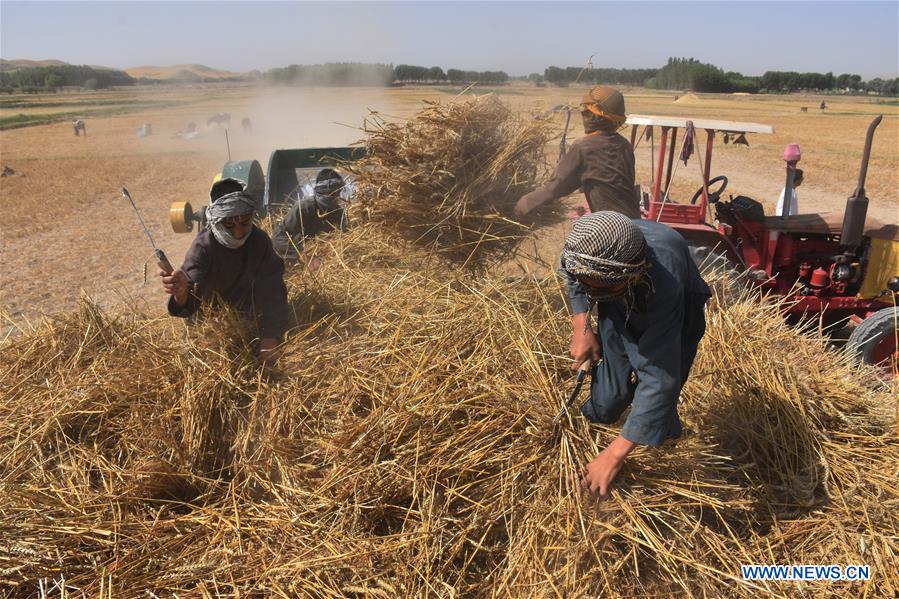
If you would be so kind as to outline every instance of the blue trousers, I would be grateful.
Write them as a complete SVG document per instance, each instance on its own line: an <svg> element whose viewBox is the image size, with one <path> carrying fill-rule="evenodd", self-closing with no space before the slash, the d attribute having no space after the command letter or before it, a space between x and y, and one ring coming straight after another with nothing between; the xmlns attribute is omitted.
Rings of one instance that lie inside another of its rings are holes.
<svg viewBox="0 0 899 599"><path fill-rule="evenodd" d="M632 403L639 383L638 376L631 363L624 344L629 343L633 352L640 345L632 339L626 341L621 332L611 318L600 318L598 335L602 344L603 360L592 369L591 376L590 397L581 408L582 414L593 423L614 424ZM704 308L706 297L688 295L685 301L684 317L679 340L671 340L680 345L680 372L670 373L679 381L681 389L688 377L701 339L705 331L705 317ZM682 432L675 399L670 408L670 416L666 438L678 438Z"/></svg>

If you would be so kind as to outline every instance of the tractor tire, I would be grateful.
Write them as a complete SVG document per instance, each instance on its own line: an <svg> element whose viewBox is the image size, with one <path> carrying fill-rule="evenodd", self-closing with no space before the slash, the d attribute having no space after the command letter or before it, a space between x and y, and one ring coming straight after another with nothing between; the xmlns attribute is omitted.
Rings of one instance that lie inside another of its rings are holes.
<svg viewBox="0 0 899 599"><path fill-rule="evenodd" d="M899 356L899 326L897 326L897 307L888 307L877 311L860 323L851 333L846 345L846 351L853 355L862 362L866 364L878 364L892 369L896 368L896 361Z"/></svg>
<svg viewBox="0 0 899 599"><path fill-rule="evenodd" d="M727 305L735 301L742 295L745 286L743 278L731 260L721 253L707 246L699 246L689 245L688 247L691 257L711 289L719 304Z"/></svg>

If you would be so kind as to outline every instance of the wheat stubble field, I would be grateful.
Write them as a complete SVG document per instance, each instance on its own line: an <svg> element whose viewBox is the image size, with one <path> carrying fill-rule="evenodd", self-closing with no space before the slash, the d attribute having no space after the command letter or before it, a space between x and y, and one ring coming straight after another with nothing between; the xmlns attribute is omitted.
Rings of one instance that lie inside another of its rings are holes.
<svg viewBox="0 0 899 599"><path fill-rule="evenodd" d="M207 116L222 111L231 112L230 147L232 159L257 159L264 165L275 148L344 145L360 140L363 121L372 110L390 118L409 117L427 101L450 102L459 90L432 88L271 89L236 87L230 88L104 92L86 94L10 97L0 109L0 118L20 115L85 114L88 137L74 137L69 121L0 131L0 162L17 173L0 179L0 203L4 217L0 227L0 305L6 333L43 315L71 308L84 293L106 308L128 304L156 314L162 310L163 297L154 279L144 283L144 266L152 252L119 188L127 186L140 207L157 242L177 264L193 236L173 234L168 224L168 205L182 199L197 205L204 202L211 178L228 158L224 129L205 126ZM700 95L674 100L674 94L626 89L628 112L766 123L775 126L775 134L751 136L749 148L718 143L711 175L726 174L730 180L729 192L753 196L772 210L783 181L782 148L791 141L801 144L806 181L798 193L802 212L840 210L855 184L866 126L875 115L885 115L876 135L868 175L869 215L891 223L899 220L899 106L866 98L827 98L829 109L821 114L816 97ZM562 103L576 103L583 90L510 86L497 91L500 98L523 110L544 110ZM699 184L699 163L695 159L678 170L671 195L680 202L688 198ZM546 260L561 243L567 224L541 234L537 249ZM643 142L638 149L638 181L647 188L650 182L650 146ZM188 141L175 135L194 121L202 135ZM154 135L139 140L135 132L144 123L152 123ZM243 134L238 123L245 116L253 119L253 134ZM584 133L575 116L569 140ZM546 149L552 161L558 151L554 143Z"/></svg>
<svg viewBox="0 0 899 599"><path fill-rule="evenodd" d="M717 293L709 304L706 336L678 405L686 434L673 446L637 449L617 478L611 501L593 502L577 486L578 472L618 431L569 414L558 430L552 423L571 387L567 312L556 280L505 277L450 266L384 227L390 216L313 240L307 248L326 264L314 273L292 268L285 275L294 323L277 366L262 366L252 357L243 328L218 313L185 332L182 321L162 317L163 295L155 281L143 284L143 267L151 252L118 188L127 184L161 245L177 262L193 236L170 233L166 212L174 199L202 203L211 176L227 158L223 130L205 127L206 116L221 111L254 119L254 135L231 129L231 157L265 160L273 148L350 143L369 110L389 119L412 115L427 100L452 101L441 89L186 90L153 109L88 119L88 138L75 138L68 123L2 132L3 163L25 175L2 178L2 306L9 313L0 364L5 392L0 397L0 595L14 597L746 597L879 597L897 594L897 455L895 392L874 373L827 349L827 341L786 326L777 306ZM798 194L805 210L839 208L854 184L863 131L880 105L832 102L829 115L798 111L815 98L698 97L675 103L672 95L629 91L630 111L773 123L777 135L752 139L752 148L722 146L711 171L730 176L732 191L758 197L770 210L781 184L780 150L789 140L802 143L809 183ZM421 112L398 139L389 169L375 170L386 188L412 190L390 200L394 215L409 221L418 195L437 209L427 191L452 178L498 190L521 170L469 169L471 136L443 134L482 120L445 117L459 106ZM895 221L897 117L892 111L877 138L869 180L872 214ZM870 581L771 582L742 580L740 564L867 564ZM578 99L581 91L509 88L497 94L518 108L538 111ZM507 129L497 156L518 155L532 133L530 118ZM545 262L554 260L568 223L543 230L533 247ZM683 200L698 185L698 161L692 160L672 194ZM189 121L199 124L202 136L188 141L173 135ZM650 156L641 144L639 179L648 185ZM542 140L514 163L540 163ZM486 104L493 125L508 113L489 97ZM44 312L61 313L31 331L23 324ZM136 128L150 121L156 134L139 141ZM523 259L499 268L546 268ZM74 306L82 292L96 301ZM414 176L435 171L435 181Z"/></svg>

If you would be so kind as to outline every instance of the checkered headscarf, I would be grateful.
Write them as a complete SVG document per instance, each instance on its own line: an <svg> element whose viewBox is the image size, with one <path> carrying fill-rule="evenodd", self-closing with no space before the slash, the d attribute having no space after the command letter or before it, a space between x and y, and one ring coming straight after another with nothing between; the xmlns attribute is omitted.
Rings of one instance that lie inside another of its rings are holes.
<svg viewBox="0 0 899 599"><path fill-rule="evenodd" d="M597 291L585 285L588 297L593 302L607 302L623 298L630 308L633 303L635 289L642 284L652 287L648 275L647 247L643 234L631 220L618 212L600 211L583 216L576 221L564 244L561 259L562 269L576 277L585 277L605 285L626 284L621 290L610 292Z"/></svg>

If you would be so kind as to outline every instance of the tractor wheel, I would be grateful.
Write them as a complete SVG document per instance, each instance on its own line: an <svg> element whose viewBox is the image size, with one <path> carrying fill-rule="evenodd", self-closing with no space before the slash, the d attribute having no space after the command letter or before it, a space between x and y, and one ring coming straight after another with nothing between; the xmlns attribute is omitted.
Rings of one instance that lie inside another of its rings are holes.
<svg viewBox="0 0 899 599"><path fill-rule="evenodd" d="M691 257L720 303L725 305L731 303L741 296L744 288L743 278L731 260L721 253L707 246L697 246L689 245L689 250Z"/></svg>
<svg viewBox="0 0 899 599"><path fill-rule="evenodd" d="M888 307L877 311L863 321L852 331L845 349L866 364L880 365L893 371L897 368L897 358L899 358L899 325L897 319L897 307Z"/></svg>

